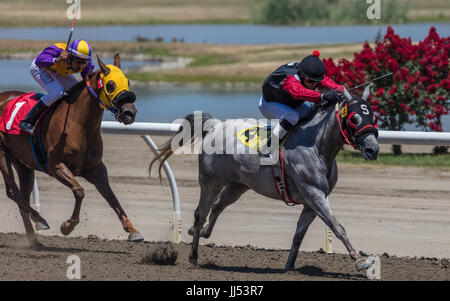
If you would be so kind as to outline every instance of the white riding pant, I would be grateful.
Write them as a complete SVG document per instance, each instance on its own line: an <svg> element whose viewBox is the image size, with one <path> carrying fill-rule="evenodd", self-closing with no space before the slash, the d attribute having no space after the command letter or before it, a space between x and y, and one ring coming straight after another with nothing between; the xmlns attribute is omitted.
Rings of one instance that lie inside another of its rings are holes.
<svg viewBox="0 0 450 301"><path fill-rule="evenodd" d="M41 100L46 106L50 106L54 103L59 99L63 97L65 91L69 89L73 86L79 82L73 75L61 75L49 69L40 67L36 65L34 59L30 68L30 72L32 76L35 80L48 94L44 95Z"/></svg>
<svg viewBox="0 0 450 301"><path fill-rule="evenodd" d="M314 104L306 101L300 105L295 108L289 106L278 102L268 102L261 96L259 103L259 109L264 117L270 120L275 119L282 119L287 120L294 127L301 119L306 118L310 114L313 109Z"/></svg>

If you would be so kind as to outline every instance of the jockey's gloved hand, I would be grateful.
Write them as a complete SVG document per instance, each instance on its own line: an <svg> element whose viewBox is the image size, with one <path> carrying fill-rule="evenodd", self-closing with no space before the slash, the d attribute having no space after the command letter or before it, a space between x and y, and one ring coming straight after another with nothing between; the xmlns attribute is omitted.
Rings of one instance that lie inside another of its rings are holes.
<svg viewBox="0 0 450 301"><path fill-rule="evenodd" d="M61 52L59 56L56 60L56 62L62 61L67 59L70 54L68 51L65 50Z"/></svg>
<svg viewBox="0 0 450 301"><path fill-rule="evenodd" d="M320 97L322 101L321 104L322 106L327 105L331 106L332 105L336 105L334 104L338 103L341 98L341 97L338 92L339 91L333 90L329 91L328 91L321 94Z"/></svg>

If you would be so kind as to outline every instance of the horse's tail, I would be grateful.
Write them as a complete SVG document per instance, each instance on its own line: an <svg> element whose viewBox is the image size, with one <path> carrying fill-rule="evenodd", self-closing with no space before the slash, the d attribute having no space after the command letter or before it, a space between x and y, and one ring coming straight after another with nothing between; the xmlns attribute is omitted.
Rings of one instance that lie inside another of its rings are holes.
<svg viewBox="0 0 450 301"><path fill-rule="evenodd" d="M201 119L202 128L203 130L204 123L213 118L210 114L202 112L201 115L192 113L185 116L183 122L180 127L178 131L172 138L167 141L158 149L159 153L155 157L150 163L148 170L149 174L151 174L151 170L154 163L159 160L160 161L158 170L160 182L162 179L162 175L161 170L165 161L171 156L176 149L173 149L173 139L183 131L184 127L189 126L190 130L190 138L189 143L191 144L199 137L199 133L196 133L194 123L201 121L196 119ZM201 138L204 138L208 131L202 130L201 134ZM183 146L183 141L182 138L176 148L179 148Z"/></svg>

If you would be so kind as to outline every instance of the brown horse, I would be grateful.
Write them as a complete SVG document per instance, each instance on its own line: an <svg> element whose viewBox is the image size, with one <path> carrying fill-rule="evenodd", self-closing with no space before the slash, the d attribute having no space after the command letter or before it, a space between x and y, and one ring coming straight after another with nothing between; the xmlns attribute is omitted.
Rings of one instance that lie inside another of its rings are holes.
<svg viewBox="0 0 450 301"><path fill-rule="evenodd" d="M85 194L83 188L74 177L80 176L92 183L117 214L125 231L129 233L129 241L142 241L143 237L133 226L118 201L110 186L106 167L102 161L103 149L103 144L101 136L101 122L105 107L114 111L116 120L125 124L133 124L137 110L133 103L135 99L134 93L129 90L129 82L120 70L120 57L117 53L114 58L114 66L105 64L98 58L100 70L89 75L87 82L82 81L75 85L59 103L51 108L41 119L40 130L43 148L47 158L48 167L46 173L71 189L75 198L75 204L72 216L60 226L62 234L69 235L79 222L80 207ZM36 237L30 219L35 223L36 229L41 230L49 229L47 222L35 210L30 207L30 195L32 191L34 182L34 170L41 170L36 162L30 144L30 140L28 134L12 135L0 132L0 169L3 175L7 196L18 204L31 248L38 249L43 247ZM25 93L16 91L0 92L0 112L3 112L7 103L14 98ZM19 177L20 189L16 184L12 167L13 165ZM99 80L105 85L98 85ZM88 85L93 88L90 92Z"/></svg>

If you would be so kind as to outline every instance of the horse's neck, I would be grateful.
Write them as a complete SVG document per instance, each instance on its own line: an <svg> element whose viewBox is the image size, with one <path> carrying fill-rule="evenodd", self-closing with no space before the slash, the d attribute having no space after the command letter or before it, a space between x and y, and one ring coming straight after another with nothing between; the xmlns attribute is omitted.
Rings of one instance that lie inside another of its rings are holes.
<svg viewBox="0 0 450 301"><path fill-rule="evenodd" d="M303 126L298 125L289 136L284 147L290 149L300 147L314 147L321 156L328 162L332 162L344 144L340 134L339 125L336 119L334 107L331 107L324 111L317 113L315 117L307 124Z"/></svg>
<svg viewBox="0 0 450 301"><path fill-rule="evenodd" d="M317 148L319 154L328 162L332 162L342 148L344 144L340 131L339 124L336 118L335 109L334 107L327 109L327 114L328 118L316 139L315 147Z"/></svg>
<svg viewBox="0 0 450 301"><path fill-rule="evenodd" d="M72 106L73 114L71 114L71 119L75 122L85 127L87 131L95 130L100 127L102 119L103 113L103 109L101 109L98 102L88 90L87 86L83 86L80 92L76 93L78 97L75 95L71 96L78 99L71 99L72 104L69 106ZM97 95L99 93L96 91Z"/></svg>

